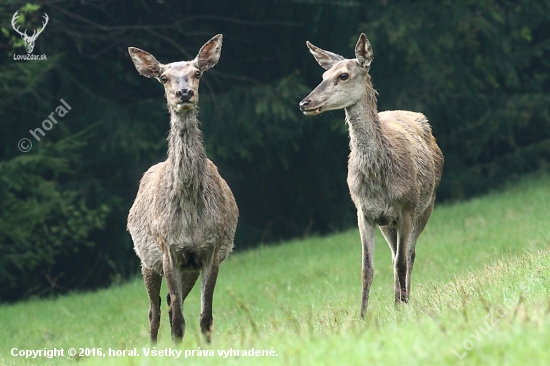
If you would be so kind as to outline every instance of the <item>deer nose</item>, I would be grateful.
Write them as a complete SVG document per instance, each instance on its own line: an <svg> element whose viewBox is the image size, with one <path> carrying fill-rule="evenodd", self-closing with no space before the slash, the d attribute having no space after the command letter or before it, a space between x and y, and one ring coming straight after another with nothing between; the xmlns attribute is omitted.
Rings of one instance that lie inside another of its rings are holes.
<svg viewBox="0 0 550 366"><path fill-rule="evenodd" d="M311 100L306 99L302 101L299 104L299 106L300 110L304 111L307 107L308 106L310 105L311 101Z"/></svg>
<svg viewBox="0 0 550 366"><path fill-rule="evenodd" d="M193 90L186 88L187 89L183 89L176 91L176 97L178 98L183 102L187 102L192 98L194 94Z"/></svg>

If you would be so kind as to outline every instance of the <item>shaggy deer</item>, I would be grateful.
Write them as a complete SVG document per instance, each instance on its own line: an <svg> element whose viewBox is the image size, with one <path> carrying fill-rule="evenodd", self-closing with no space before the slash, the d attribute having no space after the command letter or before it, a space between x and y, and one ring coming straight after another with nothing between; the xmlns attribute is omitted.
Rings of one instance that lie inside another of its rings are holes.
<svg viewBox="0 0 550 366"><path fill-rule="evenodd" d="M168 141L168 159L151 167L142 177L137 196L128 216L128 228L134 243L134 248L141 261L143 275L150 302L149 316L151 341L156 343L160 320L160 290L163 273L165 275L169 293L167 297L172 338L178 343L184 337L185 323L182 311L184 301L196 282L202 269L200 328L210 343L213 322L212 313L213 295L220 263L231 253L238 217L238 209L233 195L227 184L220 176L215 165L207 158L198 119L198 86L203 72L215 66L220 58L223 35L217 35L203 45L195 59L191 61L161 64L150 54L137 48L129 47L129 53L139 73L148 78L155 78L164 85L171 125Z"/></svg>
<svg viewBox="0 0 550 366"><path fill-rule="evenodd" d="M411 289L411 274L415 257L415 245L432 212L436 190L440 182L443 165L443 156L431 132L431 128L424 114L407 111L389 111L378 113L376 95L368 72L373 58L373 51L365 35L361 34L355 48L356 59L345 59L341 56L321 49L307 42L307 46L321 67L327 70L323 75L323 81L298 105L305 115L315 115L331 110L344 109L350 137L350 151L347 181L352 199L357 209L358 221L362 245L362 295L360 316L364 318L374 272L373 267L375 228L378 224L391 249L394 269L395 303L408 302Z"/></svg>

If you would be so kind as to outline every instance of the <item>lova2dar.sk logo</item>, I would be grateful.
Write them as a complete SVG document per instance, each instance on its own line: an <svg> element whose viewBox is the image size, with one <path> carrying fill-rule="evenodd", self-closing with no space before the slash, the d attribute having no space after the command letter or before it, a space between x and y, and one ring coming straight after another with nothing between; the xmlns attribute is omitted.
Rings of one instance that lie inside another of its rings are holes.
<svg viewBox="0 0 550 366"><path fill-rule="evenodd" d="M19 31L20 26L16 25L16 21L19 16L18 11L16 11L12 18L11 24L13 28L21 37L24 40L27 53L27 55L18 55L14 54L14 60L47 60L46 55L36 55L32 54L35 44L37 38L43 31L48 23L49 19L48 15L44 12L42 27L39 31L33 29L33 34L29 36L26 28L24 32Z"/></svg>

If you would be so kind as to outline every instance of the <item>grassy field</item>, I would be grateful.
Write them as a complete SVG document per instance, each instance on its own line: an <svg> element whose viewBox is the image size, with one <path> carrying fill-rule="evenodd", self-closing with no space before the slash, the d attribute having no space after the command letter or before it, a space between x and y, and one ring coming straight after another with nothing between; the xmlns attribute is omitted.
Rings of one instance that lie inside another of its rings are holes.
<svg viewBox="0 0 550 366"><path fill-rule="evenodd" d="M198 287L189 295L184 308L187 324L186 335L180 347L171 344L166 305L163 306L159 343L155 349L148 343L147 296L141 279L92 293L72 294L52 300L33 300L13 305L0 305L0 365L58 365L73 364L86 365L217 364L240 365L427 365L485 365L550 364L550 175L528 177L500 191L466 202L437 206L417 246L411 303L396 308L393 303L393 278L389 248L380 234L376 239L375 274L366 322L359 320L361 247L357 230L324 237L284 243L233 255L222 267L214 300L214 323L213 344L203 343L198 326L200 304ZM55 348L64 350L64 356L28 358L11 355L22 350L49 350ZM83 355L72 357L67 354L71 347ZM172 353L172 355L153 356L153 351ZM131 351L140 356L120 356Z"/></svg>

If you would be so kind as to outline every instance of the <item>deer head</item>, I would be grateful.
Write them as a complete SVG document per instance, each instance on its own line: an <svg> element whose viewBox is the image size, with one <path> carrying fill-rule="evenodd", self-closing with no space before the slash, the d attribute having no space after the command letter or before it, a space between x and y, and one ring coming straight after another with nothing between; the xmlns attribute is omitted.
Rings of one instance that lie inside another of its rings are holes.
<svg viewBox="0 0 550 366"><path fill-rule="evenodd" d="M306 42L307 46L320 66L327 70L323 75L323 81L305 98L300 102L299 106L302 112L307 115L316 115L329 110L334 110L346 108L357 103L364 93L366 85L365 80L369 70L373 57L373 53L370 43L363 32L360 36L355 48L356 59L347 59L334 53L323 50L315 46L309 42Z"/></svg>
<svg viewBox="0 0 550 366"><path fill-rule="evenodd" d="M38 31L34 30L31 36L27 35L27 29L23 32L19 31L19 25L16 29L16 21L19 16L17 10L12 18L11 24L13 28L17 33L21 35L22 39L25 41L25 45L27 53L32 53L37 38L42 32L46 26L48 22L49 18L45 12L43 18L46 20L42 24L42 28Z"/></svg>
<svg viewBox="0 0 550 366"><path fill-rule="evenodd" d="M138 72L142 75L149 78L155 78L164 85L166 97L170 108L177 112L188 111L194 109L198 102L198 92L199 82L203 72L215 66L220 58L223 35L218 34L203 45L195 59L191 61L186 61L176 62L164 65L158 62L154 56L140 49L133 47L129 47L128 51L135 66Z"/></svg>

